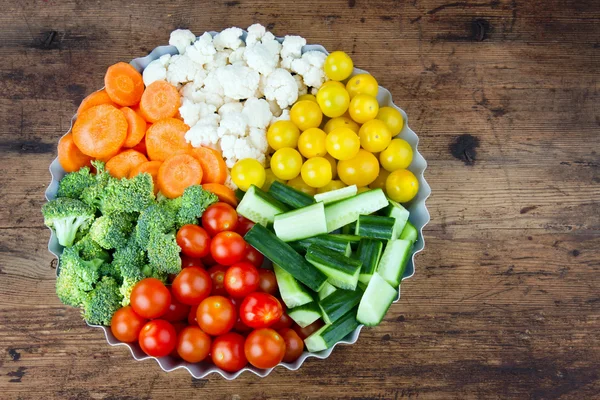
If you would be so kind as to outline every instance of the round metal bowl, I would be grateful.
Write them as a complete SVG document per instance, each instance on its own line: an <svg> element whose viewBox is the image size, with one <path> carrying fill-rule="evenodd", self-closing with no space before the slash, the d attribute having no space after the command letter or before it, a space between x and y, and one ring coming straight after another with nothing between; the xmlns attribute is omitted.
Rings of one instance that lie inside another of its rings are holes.
<svg viewBox="0 0 600 400"><path fill-rule="evenodd" d="M414 158L409 168L419 180L419 194L406 206L410 212L410 220L418 230L419 236L403 276L403 280L412 277L415 271L414 255L424 249L423 228L431 219L425 203L431 192L430 188L423 175L428 164L418 150L418 137L408 126L409 121L405 111L393 103L392 96L388 90L380 86L377 98L381 106L392 106L401 112L405 120L405 124L401 132L396 136L408 141L414 150ZM228 380L234 379L244 372L249 371L261 377L267 376L273 369L260 369L250 366L234 373L224 371L211 364L203 362L195 364L185 362L169 356L158 358L146 355L137 344L122 343L115 338L109 328L104 326L91 325L89 326L103 330L108 343L112 346L126 346L137 361L151 359L155 360L164 371L168 372L178 369L185 369L195 378L202 378L212 373L219 374ZM362 329L362 325L330 348L316 353L304 352L299 359L292 363L280 363L279 366L292 370L296 370L310 357L324 359L328 357L336 346L340 344L352 344L356 342ZM131 65L141 72L149 63L166 54L178 54L177 49L173 46L161 46L156 48L146 57L138 58L131 61ZM66 174L56 158L49 167L52 179L45 193L47 200L55 199L59 181ZM48 246L51 253L58 258L63 249L59 244L52 230ZM323 46L317 45L305 45L301 51L318 51L329 54ZM355 68L352 75L364 73L367 71ZM396 303L400 298L400 290L398 296ZM77 117L73 116L72 123ZM217 33L211 32L213 36ZM284 39L278 38L280 42Z"/></svg>

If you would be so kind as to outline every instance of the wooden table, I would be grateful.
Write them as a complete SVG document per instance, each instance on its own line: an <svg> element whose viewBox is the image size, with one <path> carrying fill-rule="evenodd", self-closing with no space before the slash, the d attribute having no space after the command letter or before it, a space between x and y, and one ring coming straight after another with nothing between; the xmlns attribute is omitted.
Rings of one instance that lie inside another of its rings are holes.
<svg viewBox="0 0 600 400"><path fill-rule="evenodd" d="M252 1L178 2L49 0L39 1L1 1L0 25L0 187L0 397L4 399L290 398L551 399L599 399L600 395L600 122L598 77L600 72L600 2L587 0L498 0L326 1ZM356 65L369 70L409 114L409 124L421 138L419 148L430 164L425 176L434 191L427 203L433 219L425 230L426 250L417 257L416 275L403 284L403 295L378 328L364 329L356 345L338 347L327 361L311 359L295 372L279 368L264 380L248 373L230 383L217 376L194 380L185 370L166 374L153 362L135 362L125 348L108 346L101 331L85 327L78 310L61 305L54 293L55 262L46 249L48 234L39 212L50 177L47 168L56 155L56 141L69 127L70 119L83 96L102 86L106 66L143 55L168 41L170 30L185 26L198 34L231 26L245 27L259 21L277 34L296 33L328 48L350 51Z"/></svg>

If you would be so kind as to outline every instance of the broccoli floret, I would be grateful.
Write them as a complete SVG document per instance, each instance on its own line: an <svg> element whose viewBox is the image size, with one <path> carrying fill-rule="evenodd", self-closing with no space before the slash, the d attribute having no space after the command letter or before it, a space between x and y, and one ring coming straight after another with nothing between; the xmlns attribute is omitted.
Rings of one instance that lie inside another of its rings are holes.
<svg viewBox="0 0 600 400"><path fill-rule="evenodd" d="M181 250L176 241L175 233L168 233L166 234L158 233L152 235L147 248L147 252L150 266L160 272L171 274L178 274L181 270L181 259L179 254Z"/></svg>
<svg viewBox="0 0 600 400"><path fill-rule="evenodd" d="M64 176L59 183L57 193L57 197L67 197L75 199L79 199L85 189L95 184L96 178L90 171L90 167L83 167L75 172L69 173Z"/></svg>
<svg viewBox="0 0 600 400"><path fill-rule="evenodd" d="M104 191L109 182L115 179L106 171L104 162L95 159L92 164L96 169L95 182L83 190L80 198L82 201L95 209L99 209L102 204L102 200Z"/></svg>
<svg viewBox="0 0 600 400"><path fill-rule="evenodd" d="M111 257L108 251L107 251L101 247L92 239L90 235L85 235L72 246L73 249L78 252L82 259L90 261L96 259L100 259L107 263L111 261Z"/></svg>
<svg viewBox="0 0 600 400"><path fill-rule="evenodd" d="M111 179L104 189L100 209L103 214L110 214L118 212L141 212L155 202L153 183L152 177L148 174L142 173L130 179L126 178L118 179Z"/></svg>
<svg viewBox="0 0 600 400"><path fill-rule="evenodd" d="M105 276L98 282L93 290L84 297L82 304L84 317L87 322L94 325L101 325L110 326L111 320L113 315L121 306L122 296L119 290L119 286L114 278Z"/></svg>
<svg viewBox="0 0 600 400"><path fill-rule="evenodd" d="M135 236L139 245L145 248L147 247L150 239L150 236L155 233L166 233L172 231L174 228L175 213L166 208L161 204L153 204L141 213L135 229Z"/></svg>
<svg viewBox="0 0 600 400"><path fill-rule="evenodd" d="M42 212L45 224L54 230L59 242L63 246L68 247L72 245L79 229L85 229L90 225L95 216L92 208L79 200L68 198L58 198L45 204L42 208Z"/></svg>
<svg viewBox="0 0 600 400"><path fill-rule="evenodd" d="M59 273L56 283L56 291L59 298L64 304L75 306L79 306L82 302L87 292L93 289L94 285L100 278L99 268L106 262L101 258L87 260L83 259L75 248L65 248L59 260Z"/></svg>
<svg viewBox="0 0 600 400"><path fill-rule="evenodd" d="M205 190L199 185L194 185L185 189L183 194L181 197L181 203L177 215L177 228L187 224L197 224L199 219L207 208L218 201L218 197L214 194Z"/></svg>
<svg viewBox="0 0 600 400"><path fill-rule="evenodd" d="M113 263L111 264L114 270L119 272L122 277L122 282L119 290L123 297L122 304L124 306L129 305L130 292L135 284L146 277L142 270L148 261L145 250L139 245L133 236L129 240L127 246L116 250L113 256Z"/></svg>
<svg viewBox="0 0 600 400"><path fill-rule="evenodd" d="M126 246L129 237L134 227L135 216L127 213L117 213L109 215L104 215L96 219L93 223L90 229L90 237L104 249L113 249Z"/></svg>

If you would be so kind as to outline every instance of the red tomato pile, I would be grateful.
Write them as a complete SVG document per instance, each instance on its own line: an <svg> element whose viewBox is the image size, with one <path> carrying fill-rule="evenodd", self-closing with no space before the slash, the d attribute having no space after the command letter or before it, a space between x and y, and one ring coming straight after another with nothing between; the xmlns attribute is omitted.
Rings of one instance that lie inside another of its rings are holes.
<svg viewBox="0 0 600 400"><path fill-rule="evenodd" d="M135 286L130 297L131 305L122 308L113 315L111 331L118 340L130 343L137 341L145 353L153 357L174 356L193 363L209 360L224 371L234 372L240 370L249 363L258 368L271 368L281 362L293 362L302 354L304 347L303 339L319 328L322 323L316 323L302 329L286 314L279 296L276 278L271 270L261 268L265 257L245 241L242 236L253 226L252 222L237 214L234 208L225 203L220 202L208 207L202 218L202 226L185 225L177 232L177 242L182 250L182 271L172 279L169 287L153 277L144 279Z"/></svg>

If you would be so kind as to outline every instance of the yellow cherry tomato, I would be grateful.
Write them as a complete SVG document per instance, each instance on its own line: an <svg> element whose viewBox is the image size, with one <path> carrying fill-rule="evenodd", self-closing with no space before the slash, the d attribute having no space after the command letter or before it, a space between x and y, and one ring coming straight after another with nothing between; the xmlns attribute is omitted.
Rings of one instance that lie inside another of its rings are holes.
<svg viewBox="0 0 600 400"><path fill-rule="evenodd" d="M346 127L358 134L360 126L349 117L343 116L330 119L325 125L323 129L326 133L330 133L333 130L339 127Z"/></svg>
<svg viewBox="0 0 600 400"><path fill-rule="evenodd" d="M346 84L346 88L351 98L352 98L358 94L366 94L371 96L376 97L378 93L378 83L372 75L368 74L359 74L350 78Z"/></svg>
<svg viewBox="0 0 600 400"><path fill-rule="evenodd" d="M376 118L384 122L387 126L393 137L400 133L403 128L404 124L404 119L401 113L396 109L392 107L387 106L385 107L381 107Z"/></svg>
<svg viewBox="0 0 600 400"><path fill-rule="evenodd" d="M267 132L267 139L268 143L275 151L285 147L295 148L297 145L298 139L300 132L297 126L289 120L280 120L270 125L270 126Z"/></svg>
<svg viewBox="0 0 600 400"><path fill-rule="evenodd" d="M317 103L309 100L305 100L294 103L290 111L290 120L302 131L306 130L310 128L315 128L320 126L323 116L321 109Z"/></svg>
<svg viewBox="0 0 600 400"><path fill-rule="evenodd" d="M286 147L278 150L272 155L270 163L271 169L275 176L281 179L286 180L293 179L299 175L302 165L302 157L298 151L292 148Z"/></svg>
<svg viewBox="0 0 600 400"><path fill-rule="evenodd" d="M364 149L360 149L355 157L347 160L339 161L337 167L339 178L347 185L356 185L359 187L366 186L370 184L376 179L379 174L379 163L376 157L372 154Z"/></svg>
<svg viewBox="0 0 600 400"><path fill-rule="evenodd" d="M391 133L384 122L376 119L369 121L362 125L359 131L359 136L361 145L364 149L373 153L380 152L387 148L392 139Z"/></svg>
<svg viewBox="0 0 600 400"><path fill-rule="evenodd" d="M386 192L389 198L400 203L406 203L413 199L418 192L419 186L418 180L412 172L406 169L398 169L389 175L386 181Z"/></svg>
<svg viewBox="0 0 600 400"><path fill-rule="evenodd" d="M337 81L341 81L349 77L352 73L354 67L352 59L345 52L341 51L335 51L328 55L326 59L323 67L326 74L330 79Z"/></svg>
<svg viewBox="0 0 600 400"><path fill-rule="evenodd" d="M379 159L383 168L390 172L392 172L398 169L403 169L408 167L412 161L413 155L413 151L409 143L402 139L393 139L387 148L380 153Z"/></svg>
<svg viewBox="0 0 600 400"><path fill-rule="evenodd" d="M301 169L301 175L304 182L309 186L317 188L327 185L332 179L332 175L331 166L328 160L323 157L314 157L307 160L303 165Z"/></svg>
<svg viewBox="0 0 600 400"><path fill-rule="evenodd" d="M369 186L371 189L375 189L379 188L385 191L386 182L388 175L389 177L390 172L389 172L383 168L380 168L380 171L378 176L377 177Z"/></svg>
<svg viewBox="0 0 600 400"><path fill-rule="evenodd" d="M315 96L311 94L305 94L298 97L297 102L306 100L316 102L316 96Z"/></svg>
<svg viewBox="0 0 600 400"><path fill-rule="evenodd" d="M310 128L303 132L300 136L298 140L298 149L303 156L307 158L315 157L319 156L320 157L324 156L327 152L326 147L326 140L327 134L322 130L318 128Z"/></svg>
<svg viewBox="0 0 600 400"><path fill-rule="evenodd" d="M358 194L371 190L369 187L365 186L361 187L358 187L357 190L357 194Z"/></svg>
<svg viewBox="0 0 600 400"><path fill-rule="evenodd" d="M332 178L335 179L337 178L337 160L332 156L328 153L323 157L331 164L332 174Z"/></svg>
<svg viewBox="0 0 600 400"><path fill-rule="evenodd" d="M331 118L338 117L344 114L348 108L350 100L348 93L343 85L337 86L332 84L320 88L317 94L317 102L322 110L323 114Z"/></svg>
<svg viewBox="0 0 600 400"><path fill-rule="evenodd" d="M270 168L266 168L268 169L265 169L265 181L263 185L262 184L262 188L264 191L268 191L274 181L278 181L281 183L285 183L285 181L275 176L273 172Z"/></svg>
<svg viewBox="0 0 600 400"><path fill-rule="evenodd" d="M266 177L265 169L257 160L248 158L237 161L231 171L231 177L233 182L239 188L244 191L247 191L252 184L260 188L264 184Z"/></svg>
<svg viewBox="0 0 600 400"><path fill-rule="evenodd" d="M302 192L312 196L317 193L317 189L309 186L305 183L301 176L297 176L297 177L287 182L287 185Z"/></svg>
<svg viewBox="0 0 600 400"><path fill-rule="evenodd" d="M344 84L340 82L332 80L331 80L324 82L319 89L319 90L327 86L335 86L345 88Z"/></svg>
<svg viewBox="0 0 600 400"><path fill-rule="evenodd" d="M327 152L338 160L347 160L353 158L358 152L360 148L360 141L355 132L348 128L344 127L339 127L330 132L327 136L326 143Z"/></svg>
<svg viewBox="0 0 600 400"><path fill-rule="evenodd" d="M351 99L349 107L349 112L352 119L356 122L362 124L373 119L377 116L379 110L379 106L378 102L376 98L370 95L362 94L357 94Z"/></svg>
<svg viewBox="0 0 600 400"><path fill-rule="evenodd" d="M329 183L317 189L317 193L323 193L339 189L346 187L346 185L340 180L331 180Z"/></svg>

